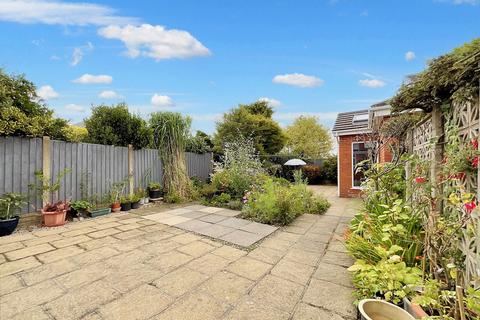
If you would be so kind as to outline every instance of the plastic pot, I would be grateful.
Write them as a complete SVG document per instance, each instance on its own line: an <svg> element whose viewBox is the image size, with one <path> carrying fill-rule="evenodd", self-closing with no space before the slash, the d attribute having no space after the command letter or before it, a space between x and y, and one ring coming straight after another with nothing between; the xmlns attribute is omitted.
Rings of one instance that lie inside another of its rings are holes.
<svg viewBox="0 0 480 320"><path fill-rule="evenodd" d="M162 191L160 190L149 190L149 197L152 199L156 199L161 198L162 194Z"/></svg>
<svg viewBox="0 0 480 320"><path fill-rule="evenodd" d="M131 210L132 206L133 205L129 202L127 203L121 203L121 211L127 211Z"/></svg>
<svg viewBox="0 0 480 320"><path fill-rule="evenodd" d="M44 226L49 227L61 226L65 224L66 212L66 210L49 212L47 211L41 210L43 221Z"/></svg>
<svg viewBox="0 0 480 320"><path fill-rule="evenodd" d="M9 235L13 233L17 226L19 221L19 216L14 216L13 218L6 220L0 220L0 237L3 236Z"/></svg>
<svg viewBox="0 0 480 320"><path fill-rule="evenodd" d="M359 302L358 309L360 313L362 320L416 320L408 312L397 306L383 300L371 299L364 299Z"/></svg>
<svg viewBox="0 0 480 320"><path fill-rule="evenodd" d="M111 208L109 207L105 208L101 208L93 209L89 211L91 216L92 217L96 217L105 215L110 213L111 212Z"/></svg>
<svg viewBox="0 0 480 320"><path fill-rule="evenodd" d="M140 208L141 204L140 206L140 201L132 203L131 202L131 207L132 209L136 209Z"/></svg>

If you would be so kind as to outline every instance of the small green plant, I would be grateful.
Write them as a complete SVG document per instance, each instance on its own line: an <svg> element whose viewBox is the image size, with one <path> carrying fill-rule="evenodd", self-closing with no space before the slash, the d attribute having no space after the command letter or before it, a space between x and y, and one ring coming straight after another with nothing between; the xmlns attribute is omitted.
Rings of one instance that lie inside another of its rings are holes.
<svg viewBox="0 0 480 320"><path fill-rule="evenodd" d="M123 180L119 182L113 183L110 192L110 202L113 203L117 203L121 200L120 199L126 188L128 180L128 177Z"/></svg>
<svg viewBox="0 0 480 320"><path fill-rule="evenodd" d="M35 192L38 196L52 203L58 203L58 192L61 186L61 181L65 175L69 173L71 170L67 168L59 172L54 181L52 183L49 178L44 175L42 171L37 171L34 173L37 180L35 183L29 185L29 188Z"/></svg>
<svg viewBox="0 0 480 320"><path fill-rule="evenodd" d="M129 196L121 196L119 199L120 203L123 204L131 203L131 201Z"/></svg>
<svg viewBox="0 0 480 320"><path fill-rule="evenodd" d="M134 193L135 194L133 194L128 197L131 203L136 203L140 201L141 197L138 195Z"/></svg>
<svg viewBox="0 0 480 320"><path fill-rule="evenodd" d="M8 220L13 218L15 214L22 206L26 204L24 196L20 194L14 193L5 193L0 199L0 220Z"/></svg>
<svg viewBox="0 0 480 320"><path fill-rule="evenodd" d="M353 282L356 288L355 295L358 300L369 298L381 297L396 304L400 303L403 298L411 298L414 294L414 287L422 284L422 271L415 267L407 267L405 263L401 261L401 257L397 255L392 255L389 259L382 260L376 264L370 264L362 260L358 260L348 270L353 273Z"/></svg>
<svg viewBox="0 0 480 320"><path fill-rule="evenodd" d="M70 207L78 212L85 212L89 210L92 206L93 205L89 202L85 200L79 200L72 202L70 206L72 206Z"/></svg>
<svg viewBox="0 0 480 320"><path fill-rule="evenodd" d="M111 203L111 196L110 194L106 194L104 195L94 195L91 197L89 202L91 205L89 209L89 210L94 209L101 209L110 207Z"/></svg>
<svg viewBox="0 0 480 320"><path fill-rule="evenodd" d="M150 182L148 185L149 190L156 191L160 191L161 189L161 184L158 182Z"/></svg>

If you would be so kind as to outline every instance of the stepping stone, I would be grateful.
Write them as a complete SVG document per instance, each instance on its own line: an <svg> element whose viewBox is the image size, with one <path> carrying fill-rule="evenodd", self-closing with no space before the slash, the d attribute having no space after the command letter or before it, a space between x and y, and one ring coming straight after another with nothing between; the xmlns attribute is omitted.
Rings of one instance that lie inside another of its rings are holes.
<svg viewBox="0 0 480 320"><path fill-rule="evenodd" d="M221 210L215 212L216 214L229 217L235 217L241 214L241 212L239 211L232 210L226 209L216 208Z"/></svg>
<svg viewBox="0 0 480 320"><path fill-rule="evenodd" d="M189 212L182 214L181 215L181 216L194 219L197 219L204 216L208 215L208 213L206 213L195 211L191 211L193 212Z"/></svg>
<svg viewBox="0 0 480 320"><path fill-rule="evenodd" d="M216 213L220 211L221 211L225 210L223 208L211 207L206 207L206 208L198 210L197 211L208 213Z"/></svg>

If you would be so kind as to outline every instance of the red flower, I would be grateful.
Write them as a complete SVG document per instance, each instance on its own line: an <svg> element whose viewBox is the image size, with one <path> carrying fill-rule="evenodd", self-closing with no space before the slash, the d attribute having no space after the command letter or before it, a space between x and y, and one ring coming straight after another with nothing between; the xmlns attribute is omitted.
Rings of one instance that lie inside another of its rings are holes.
<svg viewBox="0 0 480 320"><path fill-rule="evenodd" d="M459 172L455 174L453 174L449 177L450 179L463 180L465 177L465 172Z"/></svg>
<svg viewBox="0 0 480 320"><path fill-rule="evenodd" d="M478 168L479 162L479 157L477 156L475 156L472 161L472 165L474 168Z"/></svg>
<svg viewBox="0 0 480 320"><path fill-rule="evenodd" d="M473 139L470 141L470 145L471 144L473 148L477 150L479 145L478 142L478 140L477 139Z"/></svg>
<svg viewBox="0 0 480 320"><path fill-rule="evenodd" d="M470 201L472 202L468 202L464 204L465 209L469 215L477 206L474 201Z"/></svg>
<svg viewBox="0 0 480 320"><path fill-rule="evenodd" d="M415 177L415 182L418 184L422 184L426 182L426 181L425 177L418 176L420 177Z"/></svg>

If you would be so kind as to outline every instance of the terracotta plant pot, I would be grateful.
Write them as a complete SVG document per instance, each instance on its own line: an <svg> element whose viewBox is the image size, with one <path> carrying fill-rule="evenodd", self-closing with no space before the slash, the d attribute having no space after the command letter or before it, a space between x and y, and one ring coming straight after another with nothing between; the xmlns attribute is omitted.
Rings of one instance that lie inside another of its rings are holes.
<svg viewBox="0 0 480 320"><path fill-rule="evenodd" d="M360 313L362 320L416 320L408 312L397 306L383 300L371 299L364 299L359 302L358 309Z"/></svg>
<svg viewBox="0 0 480 320"><path fill-rule="evenodd" d="M409 299L405 298L403 299L404 309L408 312L416 319L422 319L423 317L427 317L428 315L422 308L421 306L410 301Z"/></svg>
<svg viewBox="0 0 480 320"><path fill-rule="evenodd" d="M111 207L111 211L114 212L118 212L122 209L121 208L120 202L116 202L112 204Z"/></svg>
<svg viewBox="0 0 480 320"><path fill-rule="evenodd" d="M47 211L42 210L41 213L42 213L43 221L44 226L49 227L61 226L65 224L66 212L66 210L49 212Z"/></svg>
<svg viewBox="0 0 480 320"><path fill-rule="evenodd" d="M16 228L18 224L19 220L19 216L16 216L12 218L7 220L0 220L0 237L12 234L13 232Z"/></svg>

